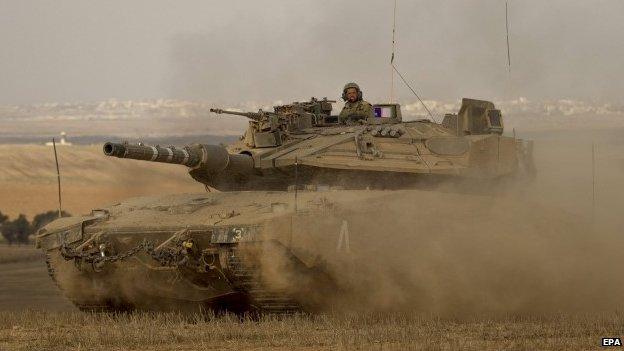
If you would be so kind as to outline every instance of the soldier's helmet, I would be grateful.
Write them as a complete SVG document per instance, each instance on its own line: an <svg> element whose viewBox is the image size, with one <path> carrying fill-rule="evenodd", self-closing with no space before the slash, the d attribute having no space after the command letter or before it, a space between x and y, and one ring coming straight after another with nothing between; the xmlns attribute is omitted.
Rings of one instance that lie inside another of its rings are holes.
<svg viewBox="0 0 624 351"><path fill-rule="evenodd" d="M347 90L351 88L355 88L357 92L358 96L357 99L358 101L363 99L363 94L357 83L351 82L345 85L343 89L342 98L345 101L347 101Z"/></svg>

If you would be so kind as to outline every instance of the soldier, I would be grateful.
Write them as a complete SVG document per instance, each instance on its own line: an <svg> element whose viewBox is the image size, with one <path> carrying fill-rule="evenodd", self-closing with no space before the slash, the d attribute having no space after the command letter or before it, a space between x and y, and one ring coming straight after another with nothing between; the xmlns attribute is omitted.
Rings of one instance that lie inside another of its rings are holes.
<svg viewBox="0 0 624 351"><path fill-rule="evenodd" d="M340 123L344 123L350 120L364 119L365 120L374 118L374 112L371 104L362 99L362 92L356 83L351 82L345 85L343 89L342 98L346 103L339 116Z"/></svg>

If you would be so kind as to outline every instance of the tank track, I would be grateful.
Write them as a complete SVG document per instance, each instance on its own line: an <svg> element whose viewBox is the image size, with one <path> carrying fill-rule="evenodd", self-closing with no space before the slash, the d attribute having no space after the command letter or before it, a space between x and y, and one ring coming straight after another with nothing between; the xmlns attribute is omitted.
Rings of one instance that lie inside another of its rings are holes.
<svg viewBox="0 0 624 351"><path fill-rule="evenodd" d="M281 290L269 289L263 282L258 265L253 264L234 254L228 257L228 268L234 284L235 288L249 298L249 303L253 311L262 314L269 314L284 315L304 312L302 308L286 291Z"/></svg>

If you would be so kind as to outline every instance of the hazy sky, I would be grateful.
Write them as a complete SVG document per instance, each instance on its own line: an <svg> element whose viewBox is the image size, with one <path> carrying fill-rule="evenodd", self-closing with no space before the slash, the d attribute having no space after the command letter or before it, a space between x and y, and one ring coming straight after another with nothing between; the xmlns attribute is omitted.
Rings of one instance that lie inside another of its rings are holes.
<svg viewBox="0 0 624 351"><path fill-rule="evenodd" d="M392 14L392 0L334 0L192 1L126 0L89 1L85 0L19 1L0 0L0 104L83 100L161 98L199 99L227 103L243 100L266 101L304 99L314 95L337 98L344 82L356 81L362 85L365 96L376 101L387 99L389 94ZM512 72L509 78L506 68L505 0L419 1L398 0L396 65L426 99L454 99L464 96L495 98L522 96L534 99L577 98L622 102L624 87L624 0L509 0L510 9ZM413 100L407 89L397 83L400 100Z"/></svg>

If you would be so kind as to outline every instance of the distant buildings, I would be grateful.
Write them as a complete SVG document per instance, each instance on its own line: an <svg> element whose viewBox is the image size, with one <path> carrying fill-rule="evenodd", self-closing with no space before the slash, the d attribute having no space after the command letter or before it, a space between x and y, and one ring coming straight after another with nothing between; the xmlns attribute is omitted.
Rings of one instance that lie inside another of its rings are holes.
<svg viewBox="0 0 624 351"><path fill-rule="evenodd" d="M66 138L66 134L65 132L61 132L60 135L60 140L56 142L56 145L59 146L71 146L72 144L71 142L67 142ZM53 142L46 142L46 145L49 146L53 146Z"/></svg>

